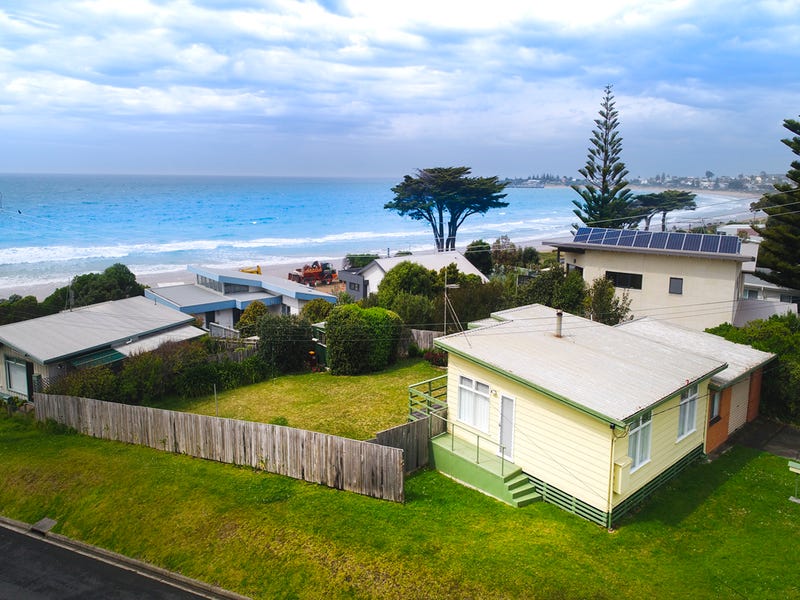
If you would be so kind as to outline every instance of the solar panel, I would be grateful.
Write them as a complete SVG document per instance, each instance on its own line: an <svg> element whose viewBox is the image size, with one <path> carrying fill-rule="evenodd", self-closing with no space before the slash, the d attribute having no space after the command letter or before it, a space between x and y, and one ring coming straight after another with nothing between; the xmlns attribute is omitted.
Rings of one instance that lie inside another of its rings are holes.
<svg viewBox="0 0 800 600"><path fill-rule="evenodd" d="M608 246L647 248L657 250L663 250L732 254L740 254L741 243L738 237L712 234L703 234L671 232L651 232L626 229L614 229L581 227L575 232L574 242Z"/></svg>
<svg viewBox="0 0 800 600"><path fill-rule="evenodd" d="M589 236L587 242L597 244L602 243L602 240L606 232L606 230L602 228L592 228Z"/></svg>
<svg viewBox="0 0 800 600"><path fill-rule="evenodd" d="M582 227L578 229L574 237L574 242L584 242L588 239L591 229L591 228Z"/></svg>
<svg viewBox="0 0 800 600"><path fill-rule="evenodd" d="M738 254L740 250L741 243L739 238L735 236L721 236L719 251L720 253L733 254Z"/></svg>
<svg viewBox="0 0 800 600"><path fill-rule="evenodd" d="M617 246L630 247L633 245L637 231L633 230L622 230L620 236Z"/></svg>
<svg viewBox="0 0 800 600"><path fill-rule="evenodd" d="M633 246L639 248L645 248L649 247L650 242L652 235L650 232L637 232L634 241Z"/></svg>
<svg viewBox="0 0 800 600"><path fill-rule="evenodd" d="M685 251L699 251L701 246L702 234L693 234L689 233L691 234L686 234L686 238L682 249Z"/></svg>
<svg viewBox="0 0 800 600"><path fill-rule="evenodd" d="M669 233L666 245L666 248L670 250L681 250L683 246L686 234L682 233Z"/></svg>
<svg viewBox="0 0 800 600"><path fill-rule="evenodd" d="M702 239L701 246L701 251L706 252L717 253L719 247L720 241L721 236L715 235L704 235Z"/></svg>
<svg viewBox="0 0 800 600"><path fill-rule="evenodd" d="M622 230L612 229L607 231L602 243L604 245L617 246Z"/></svg>
<svg viewBox="0 0 800 600"><path fill-rule="evenodd" d="M653 232L649 248L661 249L665 248L669 235L668 233L664 232Z"/></svg>

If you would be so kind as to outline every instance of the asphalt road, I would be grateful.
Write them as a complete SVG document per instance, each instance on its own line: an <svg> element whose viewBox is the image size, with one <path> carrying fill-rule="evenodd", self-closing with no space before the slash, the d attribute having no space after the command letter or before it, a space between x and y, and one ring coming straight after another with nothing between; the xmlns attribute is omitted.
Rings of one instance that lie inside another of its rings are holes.
<svg viewBox="0 0 800 600"><path fill-rule="evenodd" d="M67 599L96 600L139 600L143 599L166 600L195 600L206 597L179 589L134 572L27 535L0 526L0 600L62 600Z"/></svg>

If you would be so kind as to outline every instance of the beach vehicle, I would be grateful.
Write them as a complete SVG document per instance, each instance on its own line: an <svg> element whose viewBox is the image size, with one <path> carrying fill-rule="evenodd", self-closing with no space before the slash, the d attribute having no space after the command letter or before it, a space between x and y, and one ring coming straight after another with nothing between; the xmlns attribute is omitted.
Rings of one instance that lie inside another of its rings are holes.
<svg viewBox="0 0 800 600"><path fill-rule="evenodd" d="M288 273L288 279L296 282L315 286L321 284L329 284L338 281L338 275L336 269L334 269L331 263L327 262L313 261L310 266L309 264Z"/></svg>

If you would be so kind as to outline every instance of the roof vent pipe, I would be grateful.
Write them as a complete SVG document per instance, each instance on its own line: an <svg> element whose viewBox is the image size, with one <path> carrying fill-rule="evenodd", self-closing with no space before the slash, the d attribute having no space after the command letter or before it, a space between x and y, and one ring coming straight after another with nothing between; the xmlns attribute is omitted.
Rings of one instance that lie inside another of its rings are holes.
<svg viewBox="0 0 800 600"><path fill-rule="evenodd" d="M562 335L562 326L563 312L559 309L556 314L556 327L555 336L561 339Z"/></svg>

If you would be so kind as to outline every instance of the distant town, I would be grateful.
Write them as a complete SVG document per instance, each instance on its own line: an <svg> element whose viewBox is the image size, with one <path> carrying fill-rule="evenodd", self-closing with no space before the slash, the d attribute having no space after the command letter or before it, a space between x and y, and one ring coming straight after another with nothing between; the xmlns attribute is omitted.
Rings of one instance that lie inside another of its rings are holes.
<svg viewBox="0 0 800 600"><path fill-rule="evenodd" d="M711 171L706 171L703 177L680 176L670 175L665 173L657 174L651 177L633 177L628 180L629 185L639 187L672 188L688 188L702 190L728 190L732 191L762 193L774 190L774 184L787 181L785 174L769 174L763 171L757 174L730 176L718 176ZM522 178L508 178L504 180L509 187L528 188L542 188L546 185L582 185L587 182L581 178L562 176L548 173Z"/></svg>

